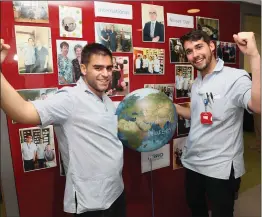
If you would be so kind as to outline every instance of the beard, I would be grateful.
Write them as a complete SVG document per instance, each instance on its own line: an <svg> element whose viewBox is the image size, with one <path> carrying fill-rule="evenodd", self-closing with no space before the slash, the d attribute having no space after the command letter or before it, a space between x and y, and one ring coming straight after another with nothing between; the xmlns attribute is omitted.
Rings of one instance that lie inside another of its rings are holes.
<svg viewBox="0 0 262 217"><path fill-rule="evenodd" d="M195 59L200 59L200 58L204 60L202 61L205 61L202 66L198 66L195 64L194 63L192 64L194 68L201 72L202 71L206 70L210 65L211 62L213 57L211 52L211 50L209 54L204 56L204 55L199 58L197 58Z"/></svg>

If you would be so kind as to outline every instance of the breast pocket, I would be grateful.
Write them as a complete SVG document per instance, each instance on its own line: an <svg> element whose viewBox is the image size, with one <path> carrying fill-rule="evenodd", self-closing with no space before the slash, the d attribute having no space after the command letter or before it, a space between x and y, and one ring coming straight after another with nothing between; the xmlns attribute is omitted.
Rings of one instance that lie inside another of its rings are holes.
<svg viewBox="0 0 262 217"><path fill-rule="evenodd" d="M224 119L226 110L227 102L226 98L221 98L217 99L217 97L212 104L212 115L214 120L218 120L222 121Z"/></svg>
<svg viewBox="0 0 262 217"><path fill-rule="evenodd" d="M101 114L96 116L97 118L96 120L99 127L99 130L103 130L109 134L107 135L110 135L115 138L117 137L118 124L118 120L117 115L111 114Z"/></svg>

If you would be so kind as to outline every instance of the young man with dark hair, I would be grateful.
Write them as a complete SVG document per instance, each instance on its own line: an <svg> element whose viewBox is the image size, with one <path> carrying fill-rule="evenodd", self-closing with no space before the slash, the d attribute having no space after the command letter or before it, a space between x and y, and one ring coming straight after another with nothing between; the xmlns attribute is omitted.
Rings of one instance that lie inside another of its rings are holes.
<svg viewBox="0 0 262 217"><path fill-rule="evenodd" d="M81 65L82 76L75 87L65 87L59 90L54 96L44 100L39 100L32 102L25 101L14 89L7 81L1 72L1 107L9 117L19 123L34 124L40 124L44 127L48 125L53 124L55 128L60 150L66 173L66 184L64 200L64 211L70 213L74 213L78 216L85 217L100 217L104 216L113 217L125 217L125 205L124 186L122 177L123 157L123 146L117 136L117 118L114 105L110 99L104 92L107 88L112 76L112 54L107 48L100 44L93 43L85 46L82 52ZM1 62L7 54L9 47L1 39Z"/></svg>
<svg viewBox="0 0 262 217"><path fill-rule="evenodd" d="M188 60L199 72L191 91L191 108L186 108L176 105L178 114L187 119L191 119L191 127L187 142L184 148L182 158L182 163L186 170L186 195L188 204L194 217L208 217L208 210L206 202L206 194L210 204L212 213L212 217L233 217L235 194L238 190L240 183L240 178L245 172L243 156L244 149L243 144L243 114L245 109L250 112L261 113L260 102L260 56L256 46L254 33L248 32L243 32L233 35L235 41L241 51L248 56L250 63L253 77L252 81L246 71L224 66L224 62L220 59L216 60L214 54L215 46L206 33L200 30L194 30L181 38Z"/></svg>

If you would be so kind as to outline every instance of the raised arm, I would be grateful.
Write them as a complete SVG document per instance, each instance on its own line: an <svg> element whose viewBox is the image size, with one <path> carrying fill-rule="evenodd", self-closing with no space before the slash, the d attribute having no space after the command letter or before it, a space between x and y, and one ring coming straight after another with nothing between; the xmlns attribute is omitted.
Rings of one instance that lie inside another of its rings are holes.
<svg viewBox="0 0 262 217"><path fill-rule="evenodd" d="M0 73L1 75L1 107L6 114L13 120L20 123L29 124L40 124L40 118L33 104L24 100L17 92L9 83L5 78L1 71ZM7 54L10 47L10 46L6 44L5 45L3 40L1 39L0 51L1 53L1 65L4 60Z"/></svg>
<svg viewBox="0 0 262 217"><path fill-rule="evenodd" d="M233 37L238 46L242 53L248 57L250 65L252 76L251 98L248 103L248 107L254 112L260 114L261 112L261 107L260 103L261 103L260 82L260 76L261 70L260 66L261 62L259 53L256 44L255 37L253 32L240 32L240 33L233 35Z"/></svg>
<svg viewBox="0 0 262 217"><path fill-rule="evenodd" d="M182 116L184 118L189 120L190 118L191 120L191 112L190 108L184 107L177 104L175 104L176 110L178 115Z"/></svg>

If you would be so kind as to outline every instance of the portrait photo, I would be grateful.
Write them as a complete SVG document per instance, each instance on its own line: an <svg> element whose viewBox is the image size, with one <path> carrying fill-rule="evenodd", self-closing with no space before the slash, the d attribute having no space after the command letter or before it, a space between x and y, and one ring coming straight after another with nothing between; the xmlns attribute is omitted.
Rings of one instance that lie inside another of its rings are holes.
<svg viewBox="0 0 262 217"><path fill-rule="evenodd" d="M170 38L169 41L170 60L170 63L187 63L188 61L186 54L183 47L182 43L181 43L179 38Z"/></svg>
<svg viewBox="0 0 262 217"><path fill-rule="evenodd" d="M59 5L59 21L60 37L65 37L82 38L82 9L80 8L65 6L63 6Z"/></svg>
<svg viewBox="0 0 262 217"><path fill-rule="evenodd" d="M196 25L198 30L201 30L207 33L211 40L219 40L220 33L219 32L219 20L217 19L202 17L197 16L196 19Z"/></svg>
<svg viewBox="0 0 262 217"><path fill-rule="evenodd" d="M135 47L133 52L134 70L134 74L155 75L164 75L164 62L165 64L164 58L165 50L163 49L149 48L141 48Z"/></svg>
<svg viewBox="0 0 262 217"><path fill-rule="evenodd" d="M191 125L191 121L182 117L183 116L178 115L177 130L177 135L180 136L188 135L190 130ZM190 102L185 102L187 103L179 103L179 105L186 108L190 108Z"/></svg>
<svg viewBox="0 0 262 217"><path fill-rule="evenodd" d="M102 44L108 48L111 52L132 52L133 50L132 35L132 27L131 25L123 24L111 23L107 23L95 22L95 42L98 43Z"/></svg>
<svg viewBox="0 0 262 217"><path fill-rule="evenodd" d="M113 56L113 64L112 79L106 92L106 93L109 97L120 96L126 96L129 92L129 57L125 56Z"/></svg>
<svg viewBox="0 0 262 217"><path fill-rule="evenodd" d="M87 41L65 40L56 40L57 57L58 71L58 77L59 85L73 84L77 82L79 79L81 75L81 71L80 67L81 61L81 57L82 51L84 47L88 43Z"/></svg>
<svg viewBox="0 0 262 217"><path fill-rule="evenodd" d="M225 63L230 64L235 64L236 62L236 43L227 42L217 41L216 46L216 50L217 58L218 58L222 59Z"/></svg>
<svg viewBox="0 0 262 217"><path fill-rule="evenodd" d="M19 129L19 133L20 139L21 150L24 172L28 172L43 169L51 168L57 166L55 147L53 126L51 125L44 128L35 127L29 128Z"/></svg>
<svg viewBox="0 0 262 217"><path fill-rule="evenodd" d="M164 43L165 41L165 31L164 12L164 8L165 7L156 5L148 4L143 4L142 2L141 6L142 10L141 8L142 16L141 14L142 20L142 29L143 27L142 34L143 39L142 37L143 42L149 42Z"/></svg>
<svg viewBox="0 0 262 217"><path fill-rule="evenodd" d="M183 137L179 138L173 139L173 170L174 170L178 169L183 168L182 162L181 161L181 157L183 153L183 149L186 144L187 137Z"/></svg>
<svg viewBox="0 0 262 217"><path fill-rule="evenodd" d="M40 74L53 73L53 62L51 36L51 32L49 27L25 26L15 25L15 31L16 43L18 67L19 74Z"/></svg>
<svg viewBox="0 0 262 217"><path fill-rule="evenodd" d="M13 1L14 18L15 22L19 22L36 23L49 23L49 22L48 1Z"/></svg>
<svg viewBox="0 0 262 217"><path fill-rule="evenodd" d="M176 89L175 98L177 99L184 98L188 98L190 97L191 89L193 83L194 77L194 70L193 66L189 65L175 65L175 85Z"/></svg>

